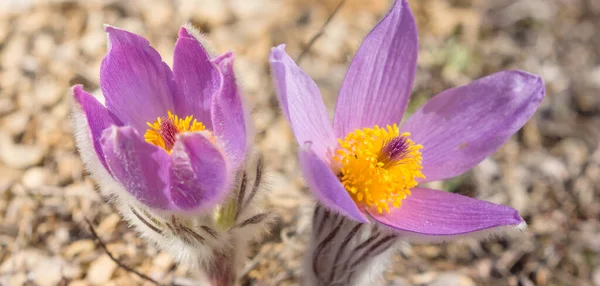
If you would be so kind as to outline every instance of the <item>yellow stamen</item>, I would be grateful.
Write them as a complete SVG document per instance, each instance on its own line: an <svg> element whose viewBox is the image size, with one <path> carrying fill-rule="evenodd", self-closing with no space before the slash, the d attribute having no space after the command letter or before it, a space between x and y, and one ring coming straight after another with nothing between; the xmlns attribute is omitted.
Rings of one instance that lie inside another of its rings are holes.
<svg viewBox="0 0 600 286"><path fill-rule="evenodd" d="M148 122L147 124L149 128L144 135L144 138L146 142L153 144L162 148L170 154L176 139L176 135L179 133L201 131L205 130L206 128L203 123L194 119L192 115L187 116L184 118L180 118L169 111L167 111L169 117L160 117L152 123Z"/></svg>
<svg viewBox="0 0 600 286"><path fill-rule="evenodd" d="M339 140L340 146L333 159L341 164L341 168L338 176L342 184L356 203L363 206L376 208L379 213L390 212L390 205L396 208L400 207L402 202L410 193L410 189L418 185L417 178L426 178L421 171L422 157L421 153L422 145L416 145L409 137L409 133L400 133L398 128L396 124L383 128L378 127L358 129Z"/></svg>

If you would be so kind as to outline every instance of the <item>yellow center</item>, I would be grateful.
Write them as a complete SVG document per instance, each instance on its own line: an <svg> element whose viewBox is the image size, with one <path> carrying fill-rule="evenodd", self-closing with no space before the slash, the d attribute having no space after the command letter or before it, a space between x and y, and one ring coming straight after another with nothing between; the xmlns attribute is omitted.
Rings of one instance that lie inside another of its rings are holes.
<svg viewBox="0 0 600 286"><path fill-rule="evenodd" d="M198 121L191 115L187 116L184 118L180 118L168 111L168 117L160 117L152 123L148 122L147 124L149 128L144 135L145 141L160 147L169 153L170 153L175 143L177 134L179 133L201 131L206 129L203 123Z"/></svg>
<svg viewBox="0 0 600 286"><path fill-rule="evenodd" d="M389 206L400 207L403 199L410 195L410 189L418 185L417 178L426 178L421 171L422 157L421 153L422 145L416 145L409 137L409 133L400 133L396 123L392 126L358 129L339 140L340 146L333 158L342 165L338 176L342 184L356 203L368 207L376 207L380 214L384 211L390 212Z"/></svg>

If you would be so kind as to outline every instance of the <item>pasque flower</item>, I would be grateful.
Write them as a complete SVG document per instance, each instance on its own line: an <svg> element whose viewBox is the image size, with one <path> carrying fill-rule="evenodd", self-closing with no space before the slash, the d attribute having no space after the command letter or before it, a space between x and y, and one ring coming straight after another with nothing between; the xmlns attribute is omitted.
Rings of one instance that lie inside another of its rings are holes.
<svg viewBox="0 0 600 286"><path fill-rule="evenodd" d="M208 209L223 200L231 185L236 172L241 166L245 158L246 148L246 128L241 100L237 89L233 68L234 55L230 52L212 59L197 39L183 26L179 32L179 38L175 46L172 72L145 38L111 26L106 26L110 48L101 65L100 87L105 99L105 106L78 85L73 88L74 96L85 117L94 154L104 168L127 192L131 197L152 209L181 212L190 212ZM92 168L92 173L105 171Z"/></svg>
<svg viewBox="0 0 600 286"><path fill-rule="evenodd" d="M301 147L299 157L304 176L309 186L324 207L361 223L375 222L404 237L442 240L465 234L508 226L525 226L524 221L513 208L451 193L419 187L422 183L450 178L468 171L497 149L527 122L544 98L545 90L542 80L537 76L521 71L505 71L481 78L467 85L447 90L430 99L403 124L399 125L408 103L416 71L418 45L416 25L406 0L397 0L386 16L367 36L353 59L340 90L332 125L318 88L311 78L297 66L285 51L285 44L273 48L270 57L273 78L281 108L290 123L296 138Z"/></svg>
<svg viewBox="0 0 600 286"><path fill-rule="evenodd" d="M75 105L73 117L77 144L82 158L101 192L140 234L171 254L175 259L191 268L203 268L212 285L231 285L235 279L236 272L243 266L249 242L257 237L269 217L252 203L261 187L262 161L247 160L247 122L233 69L234 56L231 52L212 58L201 44L198 33L190 27L181 27L174 50L173 69L163 62L157 51L143 37L107 25L108 52L100 65L100 88L105 100L104 105L79 85L73 87Z"/></svg>

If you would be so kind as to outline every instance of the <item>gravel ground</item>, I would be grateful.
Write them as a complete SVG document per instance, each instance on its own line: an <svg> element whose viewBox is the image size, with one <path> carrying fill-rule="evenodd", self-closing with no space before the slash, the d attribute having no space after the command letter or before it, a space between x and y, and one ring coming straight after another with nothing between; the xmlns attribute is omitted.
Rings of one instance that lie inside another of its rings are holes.
<svg viewBox="0 0 600 286"><path fill-rule="evenodd" d="M185 266L176 266L171 257L141 240L100 197L85 173L74 145L70 117L72 99L67 90L72 84L83 83L87 90L98 90L100 62L107 49L103 23L119 26L147 37L169 65L179 25L189 20L207 35L214 53L235 51L236 67L247 102L252 104L256 149L265 156L270 190L264 203L278 216L269 236L255 246L242 280L245 285L297 285L302 277L300 265L309 230L308 219L314 203L299 174L295 142L289 127L279 112L271 84L267 59L270 47L287 42L289 55L298 56L336 6L338 0L233 0L115 1L5 0L0 3L0 285L124 285L151 284L115 264L89 233L85 219L90 219L111 253L124 264L165 284L190 283ZM529 224L528 231L482 242L466 239L443 245L412 246L397 255L385 276L388 285L600 285L600 21L600 0L416 0L410 1L418 21L420 41L419 64L411 111L435 93L500 70L518 68L542 75L546 83L548 95L534 118L495 154L465 176L434 186L516 207ZM362 39L390 6L390 0L348 0L300 63L319 85L331 111L349 61Z"/></svg>

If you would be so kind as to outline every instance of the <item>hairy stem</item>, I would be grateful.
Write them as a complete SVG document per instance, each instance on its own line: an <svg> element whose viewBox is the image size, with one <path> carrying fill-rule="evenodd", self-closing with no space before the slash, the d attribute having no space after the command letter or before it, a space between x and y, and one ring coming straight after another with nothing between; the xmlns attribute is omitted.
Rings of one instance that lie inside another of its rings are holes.
<svg viewBox="0 0 600 286"><path fill-rule="evenodd" d="M373 279L377 279L379 274L377 267L388 260L388 256L391 252L395 243L398 239L398 235L390 232L375 225L357 223L343 216L332 212L321 206L316 206L313 218L313 232L311 238L311 250L305 268L307 275L306 285L360 285Z"/></svg>
<svg viewBox="0 0 600 286"><path fill-rule="evenodd" d="M235 265L235 253L233 249L228 250L216 253L215 254L211 267L208 270L208 275L212 286L230 286L234 285L236 280Z"/></svg>

